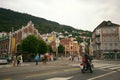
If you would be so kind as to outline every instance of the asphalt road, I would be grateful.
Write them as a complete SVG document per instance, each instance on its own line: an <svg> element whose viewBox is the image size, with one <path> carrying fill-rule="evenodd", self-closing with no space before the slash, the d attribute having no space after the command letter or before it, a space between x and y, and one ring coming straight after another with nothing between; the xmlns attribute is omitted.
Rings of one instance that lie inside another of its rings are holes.
<svg viewBox="0 0 120 80"><path fill-rule="evenodd" d="M106 79L111 80L120 80L120 66L119 62L113 62L109 63L109 61L98 61L94 62L94 67L95 65L94 71L93 73L89 73L89 72L82 74L84 73L81 73L79 65L79 62L73 62L66 60L60 60L62 61L49 62L48 64L44 65L41 63L40 62L38 66L37 67L34 63L30 63L30 65L15 67L6 67L0 68L0 80L108 80Z"/></svg>

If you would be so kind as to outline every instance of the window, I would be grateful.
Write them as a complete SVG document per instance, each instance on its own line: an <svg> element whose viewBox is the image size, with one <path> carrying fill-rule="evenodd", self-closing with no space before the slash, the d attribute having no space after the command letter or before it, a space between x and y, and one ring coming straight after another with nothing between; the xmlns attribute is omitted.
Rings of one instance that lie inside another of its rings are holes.
<svg viewBox="0 0 120 80"><path fill-rule="evenodd" d="M114 43L114 48L117 49L118 48L118 44L116 43Z"/></svg>
<svg viewBox="0 0 120 80"><path fill-rule="evenodd" d="M109 49L112 50L112 43L109 44Z"/></svg>
<svg viewBox="0 0 120 80"><path fill-rule="evenodd" d="M104 43L104 50L107 50L107 43Z"/></svg>

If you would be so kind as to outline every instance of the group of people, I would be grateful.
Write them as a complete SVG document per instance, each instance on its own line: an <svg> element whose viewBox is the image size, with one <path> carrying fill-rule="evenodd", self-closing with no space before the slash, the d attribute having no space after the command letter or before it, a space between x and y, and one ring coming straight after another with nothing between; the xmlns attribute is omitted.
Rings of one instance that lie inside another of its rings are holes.
<svg viewBox="0 0 120 80"><path fill-rule="evenodd" d="M69 58L69 60L74 61L78 60L79 62L81 58L82 57L74 55L70 55Z"/></svg>
<svg viewBox="0 0 120 80"><path fill-rule="evenodd" d="M44 54L41 58L43 59L41 59L43 62L43 64L47 64L47 61L49 61L49 56L45 54L45 56ZM38 53L35 57L36 66L37 64L38 66L38 63L40 59L39 55Z"/></svg>
<svg viewBox="0 0 120 80"><path fill-rule="evenodd" d="M15 65L19 66L23 63L23 59L22 54L21 54L17 56L13 56L13 66L17 66Z"/></svg>

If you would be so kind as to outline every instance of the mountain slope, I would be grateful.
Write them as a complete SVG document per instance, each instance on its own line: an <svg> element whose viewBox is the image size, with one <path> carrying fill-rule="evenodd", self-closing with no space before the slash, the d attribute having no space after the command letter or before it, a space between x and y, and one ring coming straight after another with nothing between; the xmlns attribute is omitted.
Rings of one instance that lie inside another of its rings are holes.
<svg viewBox="0 0 120 80"><path fill-rule="evenodd" d="M11 32L13 26L15 31L16 30L22 27L23 26L27 25L28 22L31 21L33 22L35 26L41 34L45 33L49 33L53 31L60 32L65 31L72 32L73 30L76 31L84 31L82 30L78 30L73 28L73 27L65 25L60 25L59 23L47 20L43 18L33 16L25 13L21 13L13 11L8 9L0 8L0 32L5 31L9 32L10 30Z"/></svg>

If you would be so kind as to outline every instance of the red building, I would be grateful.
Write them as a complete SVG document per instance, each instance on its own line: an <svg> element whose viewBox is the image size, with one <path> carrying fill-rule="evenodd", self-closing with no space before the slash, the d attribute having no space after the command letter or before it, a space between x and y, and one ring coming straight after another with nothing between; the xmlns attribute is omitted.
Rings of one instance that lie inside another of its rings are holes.
<svg viewBox="0 0 120 80"><path fill-rule="evenodd" d="M35 28L33 23L31 21L25 26L24 26L20 29L16 31L11 33L10 31L9 35L5 36L1 38L0 39L0 54L3 54L2 50L5 49L6 50L6 54L14 55L14 53L18 52L17 51L17 46L21 43L21 39L22 40L28 36L32 34L33 36L34 34L37 38L41 39L39 38L43 39L42 38L40 34L36 28ZM12 54L10 54L11 52Z"/></svg>

